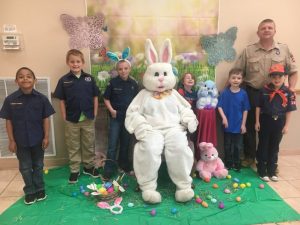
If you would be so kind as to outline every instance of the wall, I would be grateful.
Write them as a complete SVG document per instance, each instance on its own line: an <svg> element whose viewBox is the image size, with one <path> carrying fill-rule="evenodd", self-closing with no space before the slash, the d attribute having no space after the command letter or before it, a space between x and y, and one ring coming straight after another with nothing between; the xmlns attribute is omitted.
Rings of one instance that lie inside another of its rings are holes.
<svg viewBox="0 0 300 225"><path fill-rule="evenodd" d="M85 0L59 0L45 1L26 0L26 6L25 1L13 0L1 0L0 5L0 28L5 24L16 24L18 30L22 33L23 51L9 52L0 50L0 61L1 69L0 76L4 77L13 76L18 68L25 65L33 69L37 75L51 77L51 89L54 90L58 78L69 70L65 64L65 54L68 49L68 36L61 24L59 16L64 13L76 16L86 16ZM298 10L300 7L300 1L294 0L288 0L284 1L276 0L244 0L241 4L241 0L220 0L219 25L219 31L224 33L229 27L238 26L238 36L234 46L239 53L248 44L256 41L256 34L257 24L263 19L268 18L272 18L276 21L277 27L277 39L285 43L288 43L293 52L298 63L300 62L300 51L296 52L300 47L300 33L296 30L300 16ZM63 163L66 162L66 155L63 137L63 124L60 117L57 101L53 100L54 106L57 112L54 117L55 121L56 147L58 154L53 160ZM300 129L298 119L300 119L300 115L297 111L292 117L290 133L285 136L282 145L282 149L300 149L300 145L297 141L296 134ZM228 63L221 63L217 68L217 84L219 88L223 87L226 80L228 71L232 64ZM16 165L16 160L0 160L0 168ZM85 70L89 72L89 51L83 50L86 57L86 66ZM300 83L299 81L296 88L300 89Z"/></svg>

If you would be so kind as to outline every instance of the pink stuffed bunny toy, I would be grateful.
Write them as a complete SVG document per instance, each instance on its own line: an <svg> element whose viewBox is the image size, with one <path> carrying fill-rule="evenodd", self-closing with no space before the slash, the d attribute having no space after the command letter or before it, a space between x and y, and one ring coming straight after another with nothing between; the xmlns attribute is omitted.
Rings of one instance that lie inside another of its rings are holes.
<svg viewBox="0 0 300 225"><path fill-rule="evenodd" d="M205 182L209 182L212 176L216 177L217 178L224 178L228 175L228 171L224 166L222 160L218 157L218 153L216 149L213 145L212 143L201 142L199 145L201 158L197 163L196 168L199 173L200 178L202 178Z"/></svg>

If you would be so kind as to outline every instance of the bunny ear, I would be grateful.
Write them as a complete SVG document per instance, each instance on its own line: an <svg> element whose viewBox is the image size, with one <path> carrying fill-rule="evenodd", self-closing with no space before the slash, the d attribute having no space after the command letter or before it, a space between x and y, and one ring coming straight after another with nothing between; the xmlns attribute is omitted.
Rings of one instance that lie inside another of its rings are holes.
<svg viewBox="0 0 300 225"><path fill-rule="evenodd" d="M122 53L122 59L124 59L128 58L128 57L130 53L130 48L128 47L124 49Z"/></svg>
<svg viewBox="0 0 300 225"><path fill-rule="evenodd" d="M200 150L203 150L207 143L205 142L201 142L199 145Z"/></svg>
<svg viewBox="0 0 300 225"><path fill-rule="evenodd" d="M156 62L158 62L158 58L157 53L153 45L151 40L149 39L147 39L145 45L145 54L148 64L150 65Z"/></svg>
<svg viewBox="0 0 300 225"><path fill-rule="evenodd" d="M113 61L118 62L119 60L119 59L118 55L112 52L107 52L106 54L108 58L112 60Z"/></svg>
<svg viewBox="0 0 300 225"><path fill-rule="evenodd" d="M115 199L114 204L116 205L120 205L120 204L122 201L122 197L119 197Z"/></svg>
<svg viewBox="0 0 300 225"><path fill-rule="evenodd" d="M110 205L106 202L99 202L98 201L97 206L102 209L106 209L110 208Z"/></svg>
<svg viewBox="0 0 300 225"><path fill-rule="evenodd" d="M172 56L172 52L171 41L168 39L165 40L160 52L160 61L166 63L170 63L171 61Z"/></svg>

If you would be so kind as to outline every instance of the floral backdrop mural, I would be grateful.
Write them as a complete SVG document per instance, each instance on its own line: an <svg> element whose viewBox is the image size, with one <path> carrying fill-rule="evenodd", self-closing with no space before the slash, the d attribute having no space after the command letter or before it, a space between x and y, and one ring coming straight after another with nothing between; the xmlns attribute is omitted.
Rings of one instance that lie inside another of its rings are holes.
<svg viewBox="0 0 300 225"><path fill-rule="evenodd" d="M119 53L126 47L130 47L131 51L129 59L133 65L131 75L139 81L143 75L146 68L144 53L144 44L146 39L151 38L155 46L160 46L165 38L170 38L173 46L173 60L172 62L174 70L179 80L183 73L190 72L196 75L197 81L201 81L209 79L215 80L214 64L208 64L208 56L205 50L201 46L201 37L213 35L217 33L218 14L219 0L162 0L158 1L148 0L125 0L121 1L117 0L87 0L87 16L91 18L99 15L103 16L103 21L101 20L101 26L96 22L92 23L90 19L86 19L89 23L85 27L91 24L98 24L99 36L100 37L99 44L96 48L91 48L91 73L97 80L99 87L103 90L110 78L117 75L114 69L115 63L110 61L106 56L107 51Z"/></svg>

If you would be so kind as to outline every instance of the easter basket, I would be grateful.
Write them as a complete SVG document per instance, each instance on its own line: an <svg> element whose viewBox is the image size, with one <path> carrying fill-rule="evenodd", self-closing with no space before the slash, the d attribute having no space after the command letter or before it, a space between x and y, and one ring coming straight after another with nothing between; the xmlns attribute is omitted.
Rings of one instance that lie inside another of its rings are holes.
<svg viewBox="0 0 300 225"><path fill-rule="evenodd" d="M122 179L124 175L124 173L122 176L118 176L115 180L111 181L108 181L101 176L101 178L102 184L97 184L93 183L87 186L89 189L93 191L91 194L91 195L95 196L96 199L100 201L109 201L114 200L118 197L119 197L121 193L125 191L124 189L119 183ZM102 159L101 162L101 166L104 171L104 166L107 161L113 162L116 166L115 167L117 172L117 164L114 160L106 159Z"/></svg>

